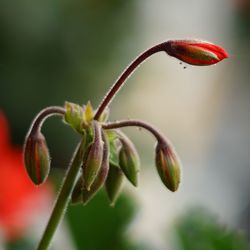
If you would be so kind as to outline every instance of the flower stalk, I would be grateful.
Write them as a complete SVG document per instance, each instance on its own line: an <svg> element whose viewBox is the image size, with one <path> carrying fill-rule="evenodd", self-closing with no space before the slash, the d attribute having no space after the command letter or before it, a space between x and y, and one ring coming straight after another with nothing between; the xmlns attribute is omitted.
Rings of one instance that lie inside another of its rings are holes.
<svg viewBox="0 0 250 250"><path fill-rule="evenodd" d="M180 181L180 165L177 155L168 140L155 128L146 122L135 120L126 120L114 122L107 122L108 118L108 106L129 77L138 67L142 63L151 56L159 52L163 52L184 62L194 65L202 66L215 64L228 57L227 52L222 48L214 44L203 41L191 40L171 40L156 45L148 49L137 57L124 71L118 78L104 97L95 112L90 103L85 106L81 106L77 104L66 102L64 107L49 107L41 111L36 117L33 122L26 138L24 156L27 171L32 181L36 184L42 184L46 179L49 173L49 157L45 139L41 133L41 127L46 118L53 115L62 115L64 123L68 124L72 129L80 135L82 139L77 147L65 176L64 180L53 209L52 213L37 250L47 250L51 242L53 236L63 216L70 201L86 204L104 185L111 204L114 205L119 195L125 176L133 185L137 186L140 166L139 156L133 143L118 129L129 126L143 128L151 133L156 138L155 156L155 163L161 179L165 186L171 191L177 191Z"/></svg>
<svg viewBox="0 0 250 250"><path fill-rule="evenodd" d="M87 139L83 138L80 144L79 144L71 162L68 170L66 174L65 173L65 178L63 182L62 187L60 191L56 201L50 218L43 235L39 244L37 248L37 250L44 250L48 249L49 246L53 236L64 214L69 203L72 191L76 182L76 180L79 170L81 166L86 144L85 145L86 140Z"/></svg>

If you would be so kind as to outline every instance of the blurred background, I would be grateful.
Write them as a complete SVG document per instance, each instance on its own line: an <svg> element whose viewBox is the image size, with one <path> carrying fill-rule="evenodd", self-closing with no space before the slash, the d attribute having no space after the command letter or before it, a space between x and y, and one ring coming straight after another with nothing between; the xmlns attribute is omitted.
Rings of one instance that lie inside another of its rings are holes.
<svg viewBox="0 0 250 250"><path fill-rule="evenodd" d="M0 249L32 249L41 235L51 210L51 205L79 136L75 134L57 118L48 119L43 129L51 152L53 173L47 187L34 189L28 180L18 183L21 178L26 179L25 173L16 170L21 168L21 147L30 124L37 112L48 105L63 105L65 100L85 105L89 99L96 108L105 93L120 73L134 57L150 46L167 39L196 38L211 41L225 48L230 53L230 58L215 66L207 67L188 66L185 70L178 61L161 53L154 56L133 75L111 104L111 120L134 118L147 121L160 129L173 143L182 161L183 171L181 187L176 193L170 193L161 183L154 166L154 139L143 131L125 129L139 149L142 165L139 189L133 189L128 182L115 208L109 208L104 192L100 192L87 206L69 207L65 221L56 235L52 249L122 250L207 249L249 249L250 219L250 114L250 0L191 0L187 1L175 0L136 1L108 0L15 1L1 0L0 5L0 127L0 242ZM24 223L32 216L32 220L25 229ZM26 204L21 214L19 206ZM35 194L40 194L39 203Z"/></svg>

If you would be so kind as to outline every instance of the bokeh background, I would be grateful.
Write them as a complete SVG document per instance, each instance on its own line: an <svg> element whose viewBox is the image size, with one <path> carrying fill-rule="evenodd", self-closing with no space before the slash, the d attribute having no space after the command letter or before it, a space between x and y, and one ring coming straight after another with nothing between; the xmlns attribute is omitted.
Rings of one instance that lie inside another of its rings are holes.
<svg viewBox="0 0 250 250"><path fill-rule="evenodd" d="M172 1L168 0L142 1L104 0L18 1L0 0L0 109L9 122L12 144L21 146L30 124L36 113L43 108L50 105L63 105L65 100L83 104L90 100L96 107L105 93L120 73L135 56L150 46L167 39L190 38L199 38L211 41L224 47L230 53L230 58L215 66L207 67L197 67L189 66L185 69L178 61L167 56L163 53L155 55L141 67L130 79L111 104L111 120L130 118L142 119L151 123L167 135L174 145L183 163L183 174L180 190L174 194L167 191L157 175L154 165L154 139L144 132L131 129L125 129L138 148L141 156L142 168L139 188L134 189L127 182L123 193L115 208L109 207L104 193L100 193L86 207L78 206L69 208L66 218L55 238L54 250L67 245L67 249L86 249L90 250L109 249L135 249L152 250L175 249L249 249L250 219L250 113L250 0L204 0ZM56 117L47 121L43 129L51 152L53 173L51 181L56 191L79 137L75 134ZM2 249L29 249L40 236L51 209L51 204L42 210L32 228L28 230L22 238L7 241L2 233ZM1 221L1 204L10 201L0 192L0 223ZM7 181L12 182L12 174ZM0 179L3 162L0 168Z"/></svg>

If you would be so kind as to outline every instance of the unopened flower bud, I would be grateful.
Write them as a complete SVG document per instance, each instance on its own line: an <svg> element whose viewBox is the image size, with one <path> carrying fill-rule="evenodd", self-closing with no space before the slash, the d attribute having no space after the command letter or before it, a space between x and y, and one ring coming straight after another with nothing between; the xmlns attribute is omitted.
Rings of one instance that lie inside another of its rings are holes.
<svg viewBox="0 0 250 250"><path fill-rule="evenodd" d="M88 203L100 189L104 184L107 178L109 169L109 147L108 142L104 133L103 131L102 133L102 137L104 142L103 157L101 167L99 172L92 185L91 186L90 190L87 190L85 186L83 185L81 198L84 205Z"/></svg>
<svg viewBox="0 0 250 250"><path fill-rule="evenodd" d="M119 154L119 164L121 168L125 175L128 179L134 186L138 186L138 179L140 168L140 161L139 156L136 149L134 145L130 139L123 134L119 133L120 137L120 141L122 145Z"/></svg>
<svg viewBox="0 0 250 250"><path fill-rule="evenodd" d="M156 147L156 154L155 161L157 169L161 179L164 184L169 190L173 192L177 190L180 182L180 163L176 154L173 148L168 144L162 144L158 143Z"/></svg>
<svg viewBox="0 0 250 250"><path fill-rule="evenodd" d="M39 132L35 133L31 133L27 136L24 147L24 161L27 172L30 178L34 184L39 185L43 183L47 178L50 168L50 159L48 150L44 136Z"/></svg>
<svg viewBox="0 0 250 250"><path fill-rule="evenodd" d="M112 164L110 164L109 172L108 175L107 179L105 183L106 191L107 192L111 207L112 205L113 207L120 193L122 186L124 178L124 175L122 171L119 167Z"/></svg>
<svg viewBox="0 0 250 250"><path fill-rule="evenodd" d="M65 109L66 111L64 117L64 121L68 124L74 129L80 133L82 133L82 129L87 126L84 123L84 117L83 108L77 104L76 104L69 102L65 102Z"/></svg>
<svg viewBox="0 0 250 250"><path fill-rule="evenodd" d="M215 64L219 62L224 59L228 58L228 53L221 47L217 45L213 44L209 42L198 40L171 40L167 42L166 43L166 50L167 54L189 64L201 66L203 66Z"/></svg>
<svg viewBox="0 0 250 250"><path fill-rule="evenodd" d="M103 158L103 142L101 134L101 128L98 122L97 121L93 121L93 142L90 146L86 153L87 153L86 158L83 163L83 173L84 185L87 190L90 190L92 184L97 176L101 166Z"/></svg>

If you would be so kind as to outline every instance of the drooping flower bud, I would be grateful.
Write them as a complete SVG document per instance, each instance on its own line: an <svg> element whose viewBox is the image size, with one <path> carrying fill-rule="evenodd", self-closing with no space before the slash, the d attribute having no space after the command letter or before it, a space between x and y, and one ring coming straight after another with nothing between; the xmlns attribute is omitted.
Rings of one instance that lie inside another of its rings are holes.
<svg viewBox="0 0 250 250"><path fill-rule="evenodd" d="M84 185L87 190L90 190L92 184L97 176L101 166L103 158L103 142L101 132L101 128L98 122L94 120L93 123L93 142L89 147L89 148L86 153L87 153L86 158L83 163L83 173Z"/></svg>
<svg viewBox="0 0 250 250"><path fill-rule="evenodd" d="M138 186L138 179L140 168L140 161L139 156L135 147L131 140L126 136L123 134L119 133L120 139L120 141L122 145L119 154L119 164L121 168L125 175L128 179L134 186Z"/></svg>
<svg viewBox="0 0 250 250"><path fill-rule="evenodd" d="M198 40L171 40L166 42L166 50L167 54L189 64L201 66L205 66L215 64L229 57L227 52L221 47L217 45L213 44L209 42Z"/></svg>
<svg viewBox="0 0 250 250"><path fill-rule="evenodd" d="M180 163L178 158L174 150L171 145L167 144L162 144L158 143L156 147L155 154L156 152L155 160L156 166L161 179L164 184L169 190L173 192L177 190L180 182Z"/></svg>
<svg viewBox="0 0 250 250"><path fill-rule="evenodd" d="M50 160L49 153L45 139L41 132L37 132L35 133L30 133L27 137L24 146L24 161L27 172L30 178L34 184L39 185L43 183L46 180L49 173L50 167Z"/></svg>
<svg viewBox="0 0 250 250"><path fill-rule="evenodd" d="M113 207L120 193L122 186L124 178L124 175L122 171L119 167L112 164L110 164L109 172L108 175L107 179L105 183L106 191L107 192L111 207L112 205Z"/></svg>
<svg viewBox="0 0 250 250"><path fill-rule="evenodd" d="M88 203L100 189L104 184L107 178L109 169L109 145L105 135L103 131L102 132L102 138L104 143L103 152L103 157L101 167L99 172L92 185L91 186L90 190L87 190L85 186L83 185L81 198L84 205Z"/></svg>

